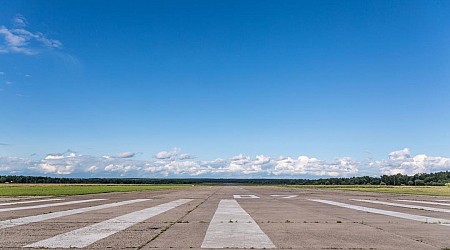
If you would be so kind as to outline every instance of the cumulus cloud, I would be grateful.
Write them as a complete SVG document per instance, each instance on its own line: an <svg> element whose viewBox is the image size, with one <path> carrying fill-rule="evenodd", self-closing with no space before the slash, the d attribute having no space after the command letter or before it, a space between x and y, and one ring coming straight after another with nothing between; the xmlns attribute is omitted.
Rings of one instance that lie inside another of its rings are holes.
<svg viewBox="0 0 450 250"><path fill-rule="evenodd" d="M373 164L379 167L381 173L390 175L395 174L406 174L411 175L421 173L425 173L442 171L446 171L450 170L450 158L442 157L429 156L424 154L420 154L412 156L409 148L405 148L397 151L390 152L388 160L375 161Z"/></svg>
<svg viewBox="0 0 450 250"><path fill-rule="evenodd" d="M192 156L188 154L180 154L178 158L178 159L183 160L188 159L192 159Z"/></svg>
<svg viewBox="0 0 450 250"><path fill-rule="evenodd" d="M269 159L271 158L263 155L257 155L255 160L253 160L253 164L260 165L269 163L271 159Z"/></svg>
<svg viewBox="0 0 450 250"><path fill-rule="evenodd" d="M0 26L0 37L3 37L3 41L0 45L0 53L19 53L27 55L35 55L44 49L57 49L62 47L62 43L57 40L48 38L47 36L40 32L35 31L31 31L27 29L27 22L25 18L21 15L17 15L13 20L13 27L9 28L3 25Z"/></svg>
<svg viewBox="0 0 450 250"><path fill-rule="evenodd" d="M133 152L123 152L121 153L120 153L116 155L110 156L112 158L131 158L135 156L135 153Z"/></svg>
<svg viewBox="0 0 450 250"><path fill-rule="evenodd" d="M173 150L169 151L162 151L154 155L155 158L160 159L169 159L175 157L180 151L180 149L175 147Z"/></svg>
<svg viewBox="0 0 450 250"><path fill-rule="evenodd" d="M74 169L74 166L72 165L61 165L49 163L47 163L43 162L45 163L40 163L38 166L41 172L45 174L50 174L67 175L73 173Z"/></svg>
<svg viewBox="0 0 450 250"><path fill-rule="evenodd" d="M137 166L133 165L111 164L110 164L105 167L104 168L105 171L116 172L128 172L134 170L140 170L141 168Z"/></svg>
<svg viewBox="0 0 450 250"><path fill-rule="evenodd" d="M41 173L47 174L68 175L73 173L77 167L82 167L81 160L83 157L75 152L69 150L63 153L51 154L46 155L41 161L36 163L35 165L30 168L35 170Z"/></svg>
<svg viewBox="0 0 450 250"><path fill-rule="evenodd" d="M404 149L396 151L389 153L389 159L393 161L401 161L410 158L410 150L408 148L404 148Z"/></svg>
<svg viewBox="0 0 450 250"><path fill-rule="evenodd" d="M358 165L359 165L357 161L355 161L348 157L339 158L333 161L329 162L317 159L313 157L311 158L307 156L301 156L296 159L293 159L289 157L277 159L273 172L273 174L278 175L302 175L325 176L330 176L334 177L343 176L352 176L356 175L359 171Z"/></svg>
<svg viewBox="0 0 450 250"><path fill-rule="evenodd" d="M29 167L29 166L33 165L33 161L29 159L17 157L0 157L0 173L11 174L17 174L26 173Z"/></svg>
<svg viewBox="0 0 450 250"><path fill-rule="evenodd" d="M69 150L63 153L51 154L46 155L43 159L35 162L29 162L28 170L38 173L61 175L65 175L76 174L81 175L85 174L100 175L108 175L112 172L119 173L123 176L123 174L133 171L140 170L142 163L130 159L135 153L126 152L119 154L115 157L100 157L88 155L83 155Z"/></svg>
<svg viewBox="0 0 450 250"><path fill-rule="evenodd" d="M73 158L77 156L77 152L73 151L69 149L62 153L55 153L47 154L44 158L44 160L64 159L65 158Z"/></svg>
<svg viewBox="0 0 450 250"><path fill-rule="evenodd" d="M111 177L119 176L132 177L206 177L229 178L298 178L321 177L343 177L358 176L365 168L378 169L380 174L412 174L450 170L450 158L429 156L422 154L412 156L410 150L406 148L390 153L386 160L371 160L367 162L361 162L348 157L342 157L329 161L307 156L273 158L263 155L257 155L253 157L241 154L227 158L220 158L213 160L193 160L189 154L180 154L180 148L175 148L170 151L162 151L155 155L156 160L139 160L133 159L134 153L130 152L124 152L111 157L84 155L69 150L65 152L49 154L37 161L30 158L6 157L0 157L0 174L40 174L66 176L76 175L80 176Z"/></svg>
<svg viewBox="0 0 450 250"><path fill-rule="evenodd" d="M93 173L95 173L99 168L97 166L93 165L94 166L91 166L87 168L86 167L86 172Z"/></svg>

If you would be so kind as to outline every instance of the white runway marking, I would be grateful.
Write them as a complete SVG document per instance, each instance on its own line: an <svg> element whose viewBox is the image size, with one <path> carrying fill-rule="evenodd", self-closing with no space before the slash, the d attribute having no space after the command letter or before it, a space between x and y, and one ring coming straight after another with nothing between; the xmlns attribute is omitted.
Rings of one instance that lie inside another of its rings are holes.
<svg viewBox="0 0 450 250"><path fill-rule="evenodd" d="M419 221L425 223L434 223L447 226L450 226L450 220L441 219L437 218L422 216L409 214L405 213L397 212L366 207L353 205L337 202L325 200L317 199L310 199L308 200L322 203L341 207L348 208L360 211L384 215L395 217L412 220Z"/></svg>
<svg viewBox="0 0 450 250"><path fill-rule="evenodd" d="M431 211L442 212L446 213L450 213L450 210L448 209L439 208L420 206L412 205L393 203L380 201L368 200L355 199L351 199L351 200L356 201L371 203L376 204L380 204L384 205L400 207L416 209Z"/></svg>
<svg viewBox="0 0 450 250"><path fill-rule="evenodd" d="M54 237L44 240L25 246L26 247L49 248L80 248L85 247L97 241L107 237L152 217L160 214L191 201L193 199L182 199L170 202L127 214L111 219L85 227L58 235Z"/></svg>
<svg viewBox="0 0 450 250"><path fill-rule="evenodd" d="M134 199L136 200L131 200L101 205L83 208L74 209L63 211L32 216L2 221L0 221L0 229L2 229L26 224L43 221L56 218L92 211L124 205L151 200L149 199Z"/></svg>
<svg viewBox="0 0 450 250"><path fill-rule="evenodd" d="M236 199L245 199L249 198L250 199L256 199L261 198L255 195L233 195L233 198Z"/></svg>
<svg viewBox="0 0 450 250"><path fill-rule="evenodd" d="M22 201L14 202L4 203L0 203L0 206L4 206L20 204L35 203L41 202L54 201L58 201L63 200L65 199L56 198L54 199L50 199L36 200L32 200Z"/></svg>
<svg viewBox="0 0 450 250"><path fill-rule="evenodd" d="M281 197L287 199L294 198L298 196L299 195L280 195L276 194L278 195L271 195L269 196L276 197Z"/></svg>
<svg viewBox="0 0 450 250"><path fill-rule="evenodd" d="M396 200L399 201L404 202L419 203L426 204L437 205L450 206L450 204L435 202L425 201L409 200Z"/></svg>
<svg viewBox="0 0 450 250"><path fill-rule="evenodd" d="M0 212L12 211L21 210L34 209L50 207L68 205L82 203L105 200L107 199L89 199L87 200L80 200L64 202L48 204L37 205L33 206L17 207L0 209Z"/></svg>
<svg viewBox="0 0 450 250"><path fill-rule="evenodd" d="M250 215L240 206L236 200L221 200L208 228L201 248L275 248L275 246L265 233L260 228Z"/></svg>

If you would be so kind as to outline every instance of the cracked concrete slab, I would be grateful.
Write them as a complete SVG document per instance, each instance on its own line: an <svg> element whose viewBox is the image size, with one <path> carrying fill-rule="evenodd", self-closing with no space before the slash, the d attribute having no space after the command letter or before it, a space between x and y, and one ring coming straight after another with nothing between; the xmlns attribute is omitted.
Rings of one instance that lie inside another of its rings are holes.
<svg viewBox="0 0 450 250"><path fill-rule="evenodd" d="M136 199L151 199L145 201L60 217L13 227L0 229L1 249L20 249L24 246L115 218L151 207L181 199L192 199L192 201L137 223L88 245L85 249L200 249L207 233L208 228L221 200L230 200L236 195L258 196L260 199L239 199L235 200L244 211L250 215L261 230L271 241L276 248L313 249L442 249L450 246L450 228L437 225L377 214L315 202L309 199L319 199L409 214L450 219L450 214L437 211L428 211L403 207L388 206L382 203L392 203L402 199L435 202L439 197L323 190L260 186L200 186L184 189L86 195L61 197L68 201L95 199L107 199L88 203L32 209L0 212L0 220L19 218L80 208ZM272 194L297 195L291 199L285 199ZM367 203L359 200L378 200L381 203ZM427 207L446 208L435 204L427 204Z"/></svg>

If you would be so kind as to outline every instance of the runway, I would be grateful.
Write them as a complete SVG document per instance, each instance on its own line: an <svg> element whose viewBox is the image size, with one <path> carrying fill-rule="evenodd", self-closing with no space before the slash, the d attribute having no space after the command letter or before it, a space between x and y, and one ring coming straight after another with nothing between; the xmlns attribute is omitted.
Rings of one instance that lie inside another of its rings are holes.
<svg viewBox="0 0 450 250"><path fill-rule="evenodd" d="M160 191L148 191L71 196L51 198L40 198L0 203L0 247L4 249L30 249L37 248L60 249L74 248L93 249L181 249L232 249L247 248L260 249L264 248L281 249L441 249L450 247L450 212L447 201L439 197L325 190L256 186L200 186L189 188Z"/></svg>

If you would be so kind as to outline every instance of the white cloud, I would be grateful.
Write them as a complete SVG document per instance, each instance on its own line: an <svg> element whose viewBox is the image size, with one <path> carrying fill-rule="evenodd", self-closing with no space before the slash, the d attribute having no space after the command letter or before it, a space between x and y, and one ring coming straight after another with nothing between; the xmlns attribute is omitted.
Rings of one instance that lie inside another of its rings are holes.
<svg viewBox="0 0 450 250"><path fill-rule="evenodd" d="M253 164L260 165L269 163L271 159L269 157L262 155L257 155L255 160L253 160Z"/></svg>
<svg viewBox="0 0 450 250"><path fill-rule="evenodd" d="M128 172L134 170L140 170L141 168L137 166L133 165L123 165L119 164L119 165L114 164L110 164L105 167L104 168L105 171L116 172Z"/></svg>
<svg viewBox="0 0 450 250"><path fill-rule="evenodd" d="M14 28L9 28L5 26L0 26L0 37L3 37L3 41L0 45L0 53L19 53L27 55L35 55L40 53L44 49L56 49L62 47L62 43L57 40L48 38L40 32L33 32L26 29L25 28L27 25L26 19L21 15L17 15L13 20Z"/></svg>
<svg viewBox="0 0 450 250"><path fill-rule="evenodd" d="M395 161L400 160L404 160L410 158L410 150L408 148L404 148L404 149L396 151L389 153L389 159Z"/></svg>
<svg viewBox="0 0 450 250"><path fill-rule="evenodd" d="M339 158L334 161L329 162L306 156L301 156L296 159L293 159L289 157L285 158L281 158L277 160L272 174L279 175L302 175L325 176L330 176L334 177L341 176L352 176L356 175L359 171L358 162L353 160L348 157Z"/></svg>
<svg viewBox="0 0 450 250"><path fill-rule="evenodd" d="M45 160L54 160L68 158L73 158L77 156L76 153L69 150L63 153L49 154L48 153L44 159Z"/></svg>
<svg viewBox="0 0 450 250"><path fill-rule="evenodd" d="M408 148L390 153L387 160L382 160L366 162L360 162L348 157L337 158L331 162L308 156L271 158L263 155L252 157L241 154L227 159L220 158L213 160L194 160L180 153L180 148L175 148L171 151L163 151L157 154L156 160L138 160L131 158L132 152L126 152L115 155L120 157L106 157L83 155L69 150L63 153L49 154L39 160L31 160L31 158L5 157L0 157L0 174L21 174L25 175L36 174L44 174L68 176L73 175L83 175L99 177L116 177L120 176L135 177L196 177L194 176L225 178L298 178L321 177L345 177L356 176L368 168L379 169L380 174L394 174L398 173L409 174L450 170L450 158L429 156L421 154L412 157Z"/></svg>
<svg viewBox="0 0 450 250"><path fill-rule="evenodd" d="M135 153L133 152L123 152L116 155L112 156L109 157L114 158L131 158L135 156Z"/></svg>
<svg viewBox="0 0 450 250"><path fill-rule="evenodd" d="M23 15L19 14L18 14L13 18L13 22L14 26L19 27L26 27L27 25L27 23L26 19Z"/></svg>
<svg viewBox="0 0 450 250"><path fill-rule="evenodd" d="M192 159L192 157L188 154L180 154L178 158L178 159L183 160L188 159Z"/></svg>
<svg viewBox="0 0 450 250"><path fill-rule="evenodd" d="M176 148L171 151L163 151L158 154L159 159L155 161L141 161L124 158L98 157L81 155L71 151L59 154L50 154L40 161L34 162L27 162L28 170L33 170L39 173L63 175L75 173L85 173L94 174L97 176L109 176L110 173L118 173L122 176L126 174L142 177L182 177L197 176L242 178L257 177L264 177L303 176L307 175L320 176L345 176L358 173L357 163L349 158L341 158L331 162L327 162L305 156L301 156L296 159L286 157L273 160L269 157L262 155L258 155L254 158L240 154L229 159L217 159L210 161L198 161L186 160L185 157L177 157L180 149Z"/></svg>
<svg viewBox="0 0 450 250"><path fill-rule="evenodd" d="M95 173L99 168L97 166L93 165L94 166L91 166L87 168L86 167L86 172L93 173Z"/></svg>
<svg viewBox="0 0 450 250"><path fill-rule="evenodd" d="M67 175L73 173L74 170L74 166L70 165L60 165L49 163L43 162L45 163L40 163L38 166L41 172L45 174L50 174Z"/></svg>
<svg viewBox="0 0 450 250"><path fill-rule="evenodd" d="M450 170L450 158L442 157L438 157L428 156L424 154L420 154L412 157L409 148L404 148L404 149L392 152L389 155L389 160L376 161L371 164L379 167L381 173L390 175L399 173L404 174L412 175L420 173L425 173L442 171L446 171Z"/></svg>
<svg viewBox="0 0 450 250"><path fill-rule="evenodd" d="M0 157L0 173L3 172L3 173L12 174L19 173L22 171L27 172L29 166L33 164L33 161L29 159L17 157Z"/></svg>
<svg viewBox="0 0 450 250"><path fill-rule="evenodd" d="M173 150L169 151L162 151L154 155L155 158L160 159L169 159L174 157L179 153L180 149L175 147Z"/></svg>

